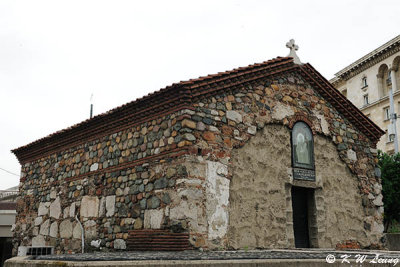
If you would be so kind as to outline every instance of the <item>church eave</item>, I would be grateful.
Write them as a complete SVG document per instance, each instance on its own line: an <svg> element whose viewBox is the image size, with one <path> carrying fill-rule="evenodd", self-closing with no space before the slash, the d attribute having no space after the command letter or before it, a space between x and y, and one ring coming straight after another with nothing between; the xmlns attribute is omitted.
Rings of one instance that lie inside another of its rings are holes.
<svg viewBox="0 0 400 267"><path fill-rule="evenodd" d="M184 109L194 109L192 102L200 98L216 94L221 91L230 89L264 78L282 74L287 72L300 71L308 81L316 86L333 106L341 112L367 136L375 143L384 132L365 116L345 98L321 75L309 64L302 65L294 64L291 57L277 58L261 63L239 68L229 71L177 83L141 98L94 117L61 131L55 133L12 151L22 164L68 148L85 143L140 124L146 121Z"/></svg>

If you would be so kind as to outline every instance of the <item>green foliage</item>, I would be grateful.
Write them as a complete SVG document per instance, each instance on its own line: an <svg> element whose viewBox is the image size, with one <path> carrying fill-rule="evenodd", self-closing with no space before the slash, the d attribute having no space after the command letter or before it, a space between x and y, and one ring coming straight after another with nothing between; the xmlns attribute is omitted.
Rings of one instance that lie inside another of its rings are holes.
<svg viewBox="0 0 400 267"><path fill-rule="evenodd" d="M382 186L382 191L384 202L384 206L385 212L384 216L385 230L388 230L393 221L400 221L400 153L393 155L389 155L380 151L379 150L378 157L379 161L378 164L381 170Z"/></svg>
<svg viewBox="0 0 400 267"><path fill-rule="evenodd" d="M391 223L391 226L388 228L387 233L400 233L400 227L399 223L395 220L394 219Z"/></svg>

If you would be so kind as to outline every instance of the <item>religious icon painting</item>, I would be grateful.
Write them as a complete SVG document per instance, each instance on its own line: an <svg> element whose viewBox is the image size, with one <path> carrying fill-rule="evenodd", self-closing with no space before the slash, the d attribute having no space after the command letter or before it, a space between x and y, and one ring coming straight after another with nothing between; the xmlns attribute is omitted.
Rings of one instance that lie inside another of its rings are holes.
<svg viewBox="0 0 400 267"><path fill-rule="evenodd" d="M313 179L313 175L307 170L312 170L312 174L314 174L314 157L313 136L311 130L307 124L303 122L299 121L294 126L292 130L292 161L296 174L305 174L300 176L307 176L305 177L300 177L308 180ZM295 175L295 178L299 178L300 175Z"/></svg>

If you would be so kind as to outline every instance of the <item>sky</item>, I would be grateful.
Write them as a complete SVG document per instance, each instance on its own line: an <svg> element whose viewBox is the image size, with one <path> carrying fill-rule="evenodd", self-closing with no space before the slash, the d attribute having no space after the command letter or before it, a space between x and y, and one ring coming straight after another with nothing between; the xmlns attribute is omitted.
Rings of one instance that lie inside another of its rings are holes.
<svg viewBox="0 0 400 267"><path fill-rule="evenodd" d="M297 53L302 62L309 63L328 79L333 78L335 73L399 34L400 16L400 1L395 0L367 1L340 0L330 1L263 1L259 0L233 1L222 0L182 1L104 1L96 0L40 1L1 0L0 8L0 190L19 185L20 164L10 150L19 147L89 118L90 98L93 93L94 116L176 82L265 61L280 56L287 56L289 51L284 45L293 38L299 46Z"/></svg>

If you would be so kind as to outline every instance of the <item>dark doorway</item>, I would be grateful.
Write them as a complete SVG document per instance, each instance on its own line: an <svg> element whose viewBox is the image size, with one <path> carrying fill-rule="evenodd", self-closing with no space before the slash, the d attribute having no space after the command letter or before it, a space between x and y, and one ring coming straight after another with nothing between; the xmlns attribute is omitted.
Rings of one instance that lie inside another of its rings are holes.
<svg viewBox="0 0 400 267"><path fill-rule="evenodd" d="M310 248L309 223L309 208L311 203L309 203L312 198L313 194L313 190L311 189L299 187L292 187L291 191L292 197L293 221L294 234L295 242L295 248Z"/></svg>
<svg viewBox="0 0 400 267"><path fill-rule="evenodd" d="M3 267L4 265L4 261L12 257L12 240L11 238L7 238L1 237L0 240L0 267Z"/></svg>

